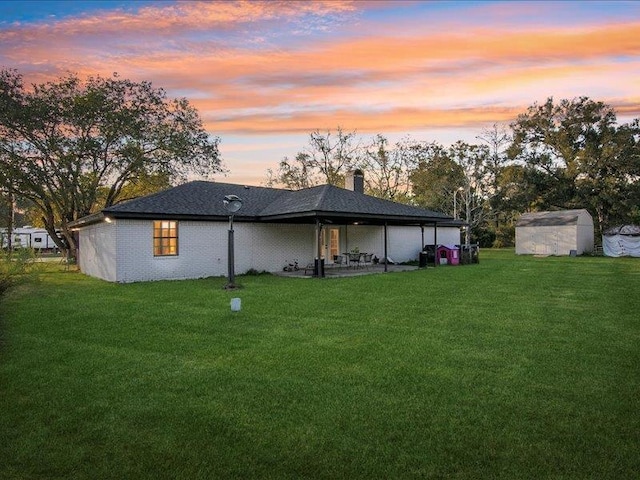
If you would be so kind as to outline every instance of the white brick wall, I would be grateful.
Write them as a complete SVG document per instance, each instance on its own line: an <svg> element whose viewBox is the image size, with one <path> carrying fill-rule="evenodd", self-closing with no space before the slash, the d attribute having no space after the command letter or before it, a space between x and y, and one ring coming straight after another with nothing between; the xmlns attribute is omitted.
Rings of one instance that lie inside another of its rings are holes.
<svg viewBox="0 0 640 480"><path fill-rule="evenodd" d="M209 222L179 221L178 255L158 257L153 256L153 220L125 220L119 219L111 224L117 233L115 239L117 254L117 263L115 281L126 282L167 279L201 278L211 276L226 276L228 272L228 222L213 223ZM252 224L234 222L235 272L239 275L253 268L259 271L280 271L286 263L297 259L302 267L307 263L312 261L314 249L315 227L310 225Z"/></svg>
<svg viewBox="0 0 640 480"><path fill-rule="evenodd" d="M116 229L114 224L104 222L81 229L79 243L78 262L81 270L88 275L103 279L109 281L117 281L116 270Z"/></svg>
<svg viewBox="0 0 640 480"><path fill-rule="evenodd" d="M117 251L118 255L117 272L117 281L124 282L151 280L196 278L226 275L227 230L227 223L211 223L184 221L178 221L178 256L153 256L153 220L117 220Z"/></svg>
<svg viewBox="0 0 640 480"><path fill-rule="evenodd" d="M388 243L389 255L394 262L401 262L418 260L420 252L425 245L434 244L434 231L433 227L424 227L424 246L422 243L422 233L420 227L412 226L395 226L388 229ZM456 227L438 227L437 232L437 244L451 245L460 244L460 230Z"/></svg>
<svg viewBox="0 0 640 480"><path fill-rule="evenodd" d="M316 231L314 225L265 224L239 224L240 229L236 229L236 238L241 244L236 243L236 264L239 271L243 272L251 268L261 271L279 271L287 264L297 260L300 266L304 267L307 263L311 263L315 257L315 239Z"/></svg>
<svg viewBox="0 0 640 480"><path fill-rule="evenodd" d="M158 257L153 256L153 220L127 220L119 219L109 223L102 223L83 228L80 233L80 267L84 273L111 281L128 282L169 279L197 278L227 275L227 260L228 222L216 222L179 221L178 255ZM301 268L313 261L317 254L315 225L257 224L234 222L235 272L240 275L250 269L273 272L281 270L287 263L297 260ZM380 259L384 254L384 228L375 226L340 226L340 252L350 250L357 246L363 252L375 253ZM389 227L388 254L394 261L399 262L417 259L421 246L421 232L419 227ZM460 243L459 229L438 228L438 243ZM425 227L425 243L433 243L433 230Z"/></svg>

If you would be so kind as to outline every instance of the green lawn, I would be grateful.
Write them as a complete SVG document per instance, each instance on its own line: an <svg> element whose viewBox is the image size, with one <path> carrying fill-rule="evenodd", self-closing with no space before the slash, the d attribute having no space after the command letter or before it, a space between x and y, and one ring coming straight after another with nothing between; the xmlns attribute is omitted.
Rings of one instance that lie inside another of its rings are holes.
<svg viewBox="0 0 640 480"><path fill-rule="evenodd" d="M0 301L0 479L263 479L413 479L637 479L640 471L640 259L516 257L512 251L484 251L479 264L339 279L298 279L263 276L239 277L243 290L225 292L223 278L121 285L105 283L74 272L43 272L38 282L17 287ZM232 296L242 297L242 312L230 312L229 303Z"/></svg>

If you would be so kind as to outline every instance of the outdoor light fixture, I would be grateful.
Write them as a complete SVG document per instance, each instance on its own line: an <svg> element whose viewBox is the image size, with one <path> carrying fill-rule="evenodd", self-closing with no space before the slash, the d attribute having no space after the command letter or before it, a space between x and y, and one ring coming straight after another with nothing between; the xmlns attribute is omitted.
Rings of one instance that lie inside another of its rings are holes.
<svg viewBox="0 0 640 480"><path fill-rule="evenodd" d="M232 214L237 212L242 206L243 202L238 196L234 195L226 195L223 200L226 210Z"/></svg>
<svg viewBox="0 0 640 480"><path fill-rule="evenodd" d="M228 282L225 288L230 289L235 288L234 255L234 241L233 218L234 214L242 208L243 201L237 195L226 195L223 200L224 207L229 213L228 247Z"/></svg>

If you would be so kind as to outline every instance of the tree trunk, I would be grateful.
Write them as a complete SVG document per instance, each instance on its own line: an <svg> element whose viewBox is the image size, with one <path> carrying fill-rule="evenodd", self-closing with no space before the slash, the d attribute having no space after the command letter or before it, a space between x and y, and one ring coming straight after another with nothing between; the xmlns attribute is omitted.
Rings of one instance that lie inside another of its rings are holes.
<svg viewBox="0 0 640 480"><path fill-rule="evenodd" d="M55 227L55 222L53 214L48 214L47 217L42 217L45 229L63 255L68 259L70 254L75 254L75 242L73 238L72 232L69 232L72 241L71 244L65 231L69 231L64 224L62 231L62 237L60 237Z"/></svg>
<svg viewBox="0 0 640 480"><path fill-rule="evenodd" d="M15 228L15 196L12 189L9 194L9 204L10 209L9 220L7 231L8 236L7 241L8 239L7 248L10 253L13 249L13 232Z"/></svg>
<svg viewBox="0 0 640 480"><path fill-rule="evenodd" d="M69 262L72 258L75 262L77 259L78 247L73 231L69 230L65 225L62 230L65 241L67 245L67 249L65 253L65 256Z"/></svg>

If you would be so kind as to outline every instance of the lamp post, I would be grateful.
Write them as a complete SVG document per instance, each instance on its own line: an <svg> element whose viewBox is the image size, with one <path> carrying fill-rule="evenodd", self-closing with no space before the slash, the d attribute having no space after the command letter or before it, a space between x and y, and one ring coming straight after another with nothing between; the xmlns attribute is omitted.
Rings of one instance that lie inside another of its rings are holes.
<svg viewBox="0 0 640 480"><path fill-rule="evenodd" d="M243 202L237 195L226 195L223 200L224 207L229 213L228 247L228 282L225 288L230 289L235 288L234 256L234 241L233 218L234 214L242 207Z"/></svg>

